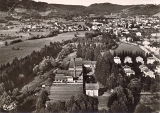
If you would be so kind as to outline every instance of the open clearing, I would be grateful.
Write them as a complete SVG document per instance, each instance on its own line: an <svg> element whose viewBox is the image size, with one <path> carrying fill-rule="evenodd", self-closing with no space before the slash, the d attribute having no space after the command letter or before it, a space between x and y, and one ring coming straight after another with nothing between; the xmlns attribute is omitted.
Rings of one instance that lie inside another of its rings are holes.
<svg viewBox="0 0 160 113"><path fill-rule="evenodd" d="M52 84L50 91L50 93L49 98L52 99L50 100L54 102L61 101L65 101L71 98L72 95L81 94L83 94L83 84Z"/></svg>
<svg viewBox="0 0 160 113"><path fill-rule="evenodd" d="M31 54L32 52L32 51L36 50L34 51L38 51L45 45L49 45L50 42L60 41L61 42L62 40L66 40L74 38L74 36L75 32L67 32L69 33L58 34L60 35L48 38L39 39L35 40L29 40L22 42L7 46L0 47L0 65L3 64L7 63L8 62L12 62L12 61L15 57L20 58L22 58L26 56ZM85 36L85 32L88 32L86 31L79 31L79 37L81 37ZM20 50L12 50L13 46L15 48L20 48Z"/></svg>
<svg viewBox="0 0 160 113"><path fill-rule="evenodd" d="M122 53L124 51L135 53L138 52L142 52L144 54L146 53L137 45L133 45L124 43L120 43L116 49L115 50L116 53Z"/></svg>

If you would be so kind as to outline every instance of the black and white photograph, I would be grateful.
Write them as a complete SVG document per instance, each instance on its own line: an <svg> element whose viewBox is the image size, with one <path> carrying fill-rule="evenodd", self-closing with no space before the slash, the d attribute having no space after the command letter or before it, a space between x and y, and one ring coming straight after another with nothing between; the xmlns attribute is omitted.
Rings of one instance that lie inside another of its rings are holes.
<svg viewBox="0 0 160 113"><path fill-rule="evenodd" d="M0 0L0 113L160 113L160 0Z"/></svg>

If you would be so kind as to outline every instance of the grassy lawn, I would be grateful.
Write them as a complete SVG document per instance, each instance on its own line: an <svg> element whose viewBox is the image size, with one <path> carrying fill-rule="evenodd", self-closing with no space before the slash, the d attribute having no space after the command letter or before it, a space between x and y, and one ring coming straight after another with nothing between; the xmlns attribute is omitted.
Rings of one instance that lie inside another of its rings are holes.
<svg viewBox="0 0 160 113"><path fill-rule="evenodd" d="M2 34L6 35L4 34L9 35L7 34L12 35L14 34L14 33L19 31L21 29L19 28L14 28L12 29L4 30L0 30L0 34Z"/></svg>
<svg viewBox="0 0 160 113"><path fill-rule="evenodd" d="M140 49L138 45L132 45L124 43L120 43L116 49L115 50L116 53L120 53L124 51L122 50L126 51L133 52L131 53L142 52L144 54L145 53L141 48Z"/></svg>
<svg viewBox="0 0 160 113"><path fill-rule="evenodd" d="M54 84L51 86L49 98L52 99L50 100L55 102L59 101L65 101L70 98L71 98L72 95L81 94L83 94L83 84Z"/></svg>
<svg viewBox="0 0 160 113"><path fill-rule="evenodd" d="M52 42L59 41L61 42L62 40L66 40L74 38L74 36L75 32L70 32L66 33L60 34L57 36L48 38L33 40L29 40L22 42L7 46L0 47L0 65L4 63L11 62L12 62L12 61L15 57L20 58L22 58L28 55L30 55L33 50L38 51L45 45L49 45L50 41ZM80 36L84 36L85 35L85 31L81 31L83 32L79 32ZM15 48L19 47L21 49L19 50L12 50L13 46Z"/></svg>

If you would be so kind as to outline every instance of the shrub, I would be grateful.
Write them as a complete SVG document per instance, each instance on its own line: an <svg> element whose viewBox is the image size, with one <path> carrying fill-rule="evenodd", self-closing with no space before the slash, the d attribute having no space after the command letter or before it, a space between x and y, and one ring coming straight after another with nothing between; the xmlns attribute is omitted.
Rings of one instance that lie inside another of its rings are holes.
<svg viewBox="0 0 160 113"><path fill-rule="evenodd" d="M22 42L22 40L20 39L16 39L18 40L14 40L9 43L12 44Z"/></svg>

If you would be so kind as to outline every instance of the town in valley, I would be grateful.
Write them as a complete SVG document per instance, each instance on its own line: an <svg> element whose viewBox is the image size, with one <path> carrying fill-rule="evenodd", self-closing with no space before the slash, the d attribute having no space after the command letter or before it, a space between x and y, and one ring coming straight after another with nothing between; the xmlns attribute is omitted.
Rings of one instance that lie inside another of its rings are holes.
<svg viewBox="0 0 160 113"><path fill-rule="evenodd" d="M109 3L96 3L88 6L78 5L70 5L58 4L29 0L0 0L0 100L0 112L48 113L104 113L160 113L160 4L121 5Z"/></svg>

